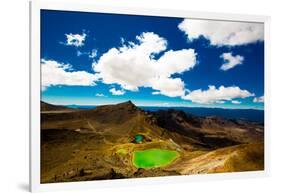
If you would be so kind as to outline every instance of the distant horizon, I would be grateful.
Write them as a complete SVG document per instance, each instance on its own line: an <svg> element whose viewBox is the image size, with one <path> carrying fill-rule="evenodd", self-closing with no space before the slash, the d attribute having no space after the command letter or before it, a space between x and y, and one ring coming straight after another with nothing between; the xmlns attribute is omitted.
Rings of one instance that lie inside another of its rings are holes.
<svg viewBox="0 0 281 193"><path fill-rule="evenodd" d="M241 108L243 107L239 108L226 107L212 106L209 107L205 106L199 106L201 105L195 106L183 106L185 105L179 106L170 106L160 105L154 104L156 105L150 105L136 104L133 102L132 102L135 106L140 107L156 107L171 108L175 107L175 108L179 107L188 108L199 108L214 109L218 109L241 110L257 110L264 111L264 108L258 108L260 107L254 108L245 108L247 107ZM60 104L49 102L48 102L41 100L43 102L54 105L61 106L82 106L80 107L87 106L92 106L94 107L99 106L110 105L114 105L127 102L133 100L130 100L122 101L117 103L113 103L95 104Z"/></svg>

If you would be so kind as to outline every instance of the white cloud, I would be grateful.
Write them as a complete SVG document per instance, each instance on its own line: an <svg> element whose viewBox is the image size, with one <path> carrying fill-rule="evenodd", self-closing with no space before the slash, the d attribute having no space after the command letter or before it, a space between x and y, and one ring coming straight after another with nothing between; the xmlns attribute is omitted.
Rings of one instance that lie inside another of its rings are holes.
<svg viewBox="0 0 281 193"><path fill-rule="evenodd" d="M158 90L159 90L159 94L160 94L171 97L184 96L185 94L185 86L183 81L179 78L178 78L159 77L158 77L151 81L151 85L153 89Z"/></svg>
<svg viewBox="0 0 281 193"><path fill-rule="evenodd" d="M154 91L153 93L152 91L152 95L157 95L162 94L158 91Z"/></svg>
<svg viewBox="0 0 281 193"><path fill-rule="evenodd" d="M236 100L232 100L231 103L234 104L241 104L241 101Z"/></svg>
<svg viewBox="0 0 281 193"><path fill-rule="evenodd" d="M261 97L255 97L253 100L254 103L264 103L264 96L259 96Z"/></svg>
<svg viewBox="0 0 281 193"><path fill-rule="evenodd" d="M239 55L233 56L231 52L227 53L223 53L220 57L224 60L225 63L219 68L222 70L226 71L232 68L233 68L238 65L242 64L244 60L244 57Z"/></svg>
<svg viewBox="0 0 281 193"><path fill-rule="evenodd" d="M42 91L44 91L47 87L52 86L60 85L75 86L94 86L95 84L96 77L92 74L85 71L73 71L73 70L70 64L65 64L52 60L48 60L42 59L41 62L42 84Z"/></svg>
<svg viewBox="0 0 281 193"><path fill-rule="evenodd" d="M219 101L215 101L215 103L220 104L224 104L225 102L226 101L222 101L218 100Z"/></svg>
<svg viewBox="0 0 281 193"><path fill-rule="evenodd" d="M120 43L123 45L125 42L125 40L122 36L120 39Z"/></svg>
<svg viewBox="0 0 281 193"><path fill-rule="evenodd" d="M77 55L78 57L81 56L85 55L88 56L88 57L93 59L96 58L97 54L97 50L95 49L90 50L92 51L86 51L84 52L79 50L77 51Z"/></svg>
<svg viewBox="0 0 281 193"><path fill-rule="evenodd" d="M211 45L220 46L230 46L243 45L260 41L264 41L264 25L260 23L235 22L227 21L216 21L206 20L188 19L184 19L177 27L186 34L189 41L192 41L202 36L210 41Z"/></svg>
<svg viewBox="0 0 281 193"><path fill-rule="evenodd" d="M125 91L123 90L118 90L114 88L112 88L109 90L112 94L113 95L124 95L125 93Z"/></svg>
<svg viewBox="0 0 281 193"><path fill-rule="evenodd" d="M71 34L65 34L66 38L66 42L65 45L71 46L80 47L84 45L84 41L85 41L87 35L85 33L81 34L75 34L69 33Z"/></svg>
<svg viewBox="0 0 281 193"><path fill-rule="evenodd" d="M189 70L195 66L196 62L196 54L193 49L171 50L164 52L162 56L158 59L154 59L156 55L159 54L167 49L167 40L152 32L146 32L136 37L137 43L132 42L128 42L127 45L123 42L122 46L118 48L112 48L110 49L100 57L98 61L93 63L93 69L101 81L106 84L116 84L120 85L122 89L133 91L137 91L141 87L149 87L154 90L153 94L161 94L172 97L180 96L184 96L185 92L185 86L183 81L179 78L172 78L171 75L182 73Z"/></svg>
<svg viewBox="0 0 281 193"><path fill-rule="evenodd" d="M97 50L95 49L93 49L89 55L89 58L95 58L97 55Z"/></svg>
<svg viewBox="0 0 281 193"><path fill-rule="evenodd" d="M98 93L94 96L101 97L105 97L105 95L101 93Z"/></svg>
<svg viewBox="0 0 281 193"><path fill-rule="evenodd" d="M220 86L217 90L215 86L209 86L209 89L207 90L202 90L200 89L192 91L190 93L183 97L182 98L186 100L189 100L196 103L205 104L211 104L216 103L219 101L231 101L232 99L241 98L246 98L252 96L254 96L254 94L246 90L241 90L239 87L235 86L228 87Z"/></svg>
<svg viewBox="0 0 281 193"><path fill-rule="evenodd" d="M171 107L171 104L167 102L162 102L164 103L155 103L150 106L163 107Z"/></svg>
<svg viewBox="0 0 281 193"><path fill-rule="evenodd" d="M176 51L170 50L164 53L162 57L157 61L157 67L159 67L158 71L160 71L161 75L168 76L172 75L170 74L181 73L187 71L188 71L195 66L196 62L196 55L193 49L184 49Z"/></svg>
<svg viewBox="0 0 281 193"><path fill-rule="evenodd" d="M78 57L84 55L89 55L89 53L87 52L83 52L78 50L77 53L77 55Z"/></svg>

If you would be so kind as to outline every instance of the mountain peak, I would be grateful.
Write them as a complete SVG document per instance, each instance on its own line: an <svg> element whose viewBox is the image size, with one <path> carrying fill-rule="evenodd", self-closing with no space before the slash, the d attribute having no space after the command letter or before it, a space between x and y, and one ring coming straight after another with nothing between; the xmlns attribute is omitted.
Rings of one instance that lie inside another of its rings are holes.
<svg viewBox="0 0 281 193"><path fill-rule="evenodd" d="M131 100L129 100L125 102L124 103L128 104L136 106L135 105Z"/></svg>
<svg viewBox="0 0 281 193"><path fill-rule="evenodd" d="M122 103L107 105L98 106L95 111L97 110L100 111L124 111L124 110L129 112L133 112L138 109L136 105L135 107L135 104L131 103L133 102L129 100L129 101L122 102Z"/></svg>
<svg viewBox="0 0 281 193"><path fill-rule="evenodd" d="M122 103L117 104L117 106L120 106L130 108L135 108L133 109L137 108L135 104L130 100L127 101Z"/></svg>
<svg viewBox="0 0 281 193"><path fill-rule="evenodd" d="M41 101L41 111L48 111L63 110L70 110L72 109L65 106L51 104L43 101Z"/></svg>

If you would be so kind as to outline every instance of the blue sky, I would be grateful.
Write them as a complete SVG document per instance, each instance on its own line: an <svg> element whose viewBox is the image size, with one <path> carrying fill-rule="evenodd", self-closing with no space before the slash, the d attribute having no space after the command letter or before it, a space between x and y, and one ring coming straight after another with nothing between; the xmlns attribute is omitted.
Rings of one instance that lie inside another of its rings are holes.
<svg viewBox="0 0 281 193"><path fill-rule="evenodd" d="M263 109L264 81L264 56L263 25L255 23L229 22L177 18L119 15L94 13L72 12L41 10L41 44L42 100L50 103L66 105L74 104L81 105L95 105L116 103L131 100L136 104L142 106L189 106L235 108L250 108Z"/></svg>

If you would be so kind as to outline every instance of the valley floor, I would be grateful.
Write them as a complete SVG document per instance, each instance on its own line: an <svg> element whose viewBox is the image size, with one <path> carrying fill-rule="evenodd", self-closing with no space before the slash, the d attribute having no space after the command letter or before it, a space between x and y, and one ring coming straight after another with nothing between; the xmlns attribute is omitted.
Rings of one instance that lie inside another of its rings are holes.
<svg viewBox="0 0 281 193"><path fill-rule="evenodd" d="M264 147L263 143L237 145L213 150L199 149L185 150L177 147L169 140L154 141L141 144L129 143L121 144L109 142L108 139L102 137L95 134L81 134L74 131L50 130L45 130L43 133L44 137L42 145L41 156L41 183L76 181L97 180L156 176L177 175L185 175L209 173L249 171L264 170ZM153 148L166 149L172 149L178 151L180 155L174 162L164 167L146 169L136 168L132 161L133 152L138 150L153 149ZM60 133L65 133L62 137Z"/></svg>

